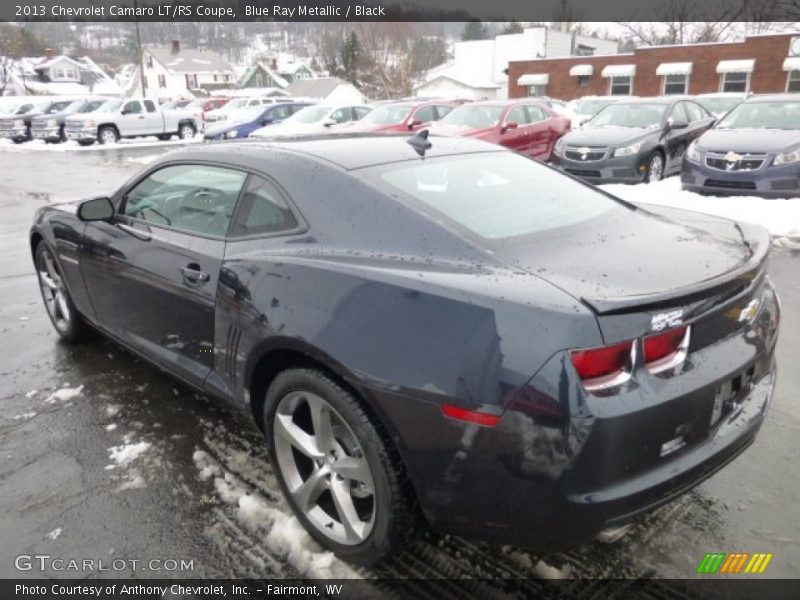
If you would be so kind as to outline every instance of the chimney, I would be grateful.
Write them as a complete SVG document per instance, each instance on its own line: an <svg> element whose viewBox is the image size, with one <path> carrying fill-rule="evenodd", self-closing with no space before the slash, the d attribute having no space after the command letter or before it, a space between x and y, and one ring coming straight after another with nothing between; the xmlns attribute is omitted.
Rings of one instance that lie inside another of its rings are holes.
<svg viewBox="0 0 800 600"><path fill-rule="evenodd" d="M45 56L47 60L52 60L54 56L54 54L52 48L46 48L45 51Z"/></svg>
<svg viewBox="0 0 800 600"><path fill-rule="evenodd" d="M180 40L172 40L172 51L173 53L177 53L181 50Z"/></svg>

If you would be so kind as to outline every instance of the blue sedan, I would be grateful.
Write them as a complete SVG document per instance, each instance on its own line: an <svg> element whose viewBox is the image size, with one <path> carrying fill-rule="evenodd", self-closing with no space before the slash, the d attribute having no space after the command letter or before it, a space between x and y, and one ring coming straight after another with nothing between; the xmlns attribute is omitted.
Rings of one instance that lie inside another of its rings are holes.
<svg viewBox="0 0 800 600"><path fill-rule="evenodd" d="M207 128L203 137L207 140L216 140L246 138L256 129L282 121L310 103L306 102L293 102L289 103L279 103L247 108L232 114L227 120Z"/></svg>

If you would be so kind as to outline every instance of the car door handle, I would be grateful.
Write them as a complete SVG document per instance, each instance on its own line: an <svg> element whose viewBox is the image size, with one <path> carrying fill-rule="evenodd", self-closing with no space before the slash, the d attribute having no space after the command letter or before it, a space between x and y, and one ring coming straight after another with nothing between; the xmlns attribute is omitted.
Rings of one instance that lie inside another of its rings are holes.
<svg viewBox="0 0 800 600"><path fill-rule="evenodd" d="M181 268L181 272L185 281L191 285L195 285L206 282L210 279L210 275L207 273L200 270L200 266L195 263L190 263L187 267Z"/></svg>

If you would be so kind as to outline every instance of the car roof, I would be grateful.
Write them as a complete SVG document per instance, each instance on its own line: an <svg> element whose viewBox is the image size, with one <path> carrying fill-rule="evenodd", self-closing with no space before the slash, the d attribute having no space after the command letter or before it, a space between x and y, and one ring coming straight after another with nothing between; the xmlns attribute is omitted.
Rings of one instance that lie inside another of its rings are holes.
<svg viewBox="0 0 800 600"><path fill-rule="evenodd" d="M786 102L790 101L797 102L800 98L797 94L791 93L787 93L783 94L769 94L752 96L743 101L746 103L773 102Z"/></svg>
<svg viewBox="0 0 800 600"><path fill-rule="evenodd" d="M406 142L412 137L404 133L398 134L350 133L343 132L317 135L302 135L271 139L250 138L245 140L227 142L223 141L191 147L168 154L170 160L218 160L225 162L256 164L268 151L282 151L304 155L310 159L334 164L346 170L352 170L374 165L413 160L421 160L414 148ZM424 153L426 158L482 152L508 152L497 145L472 139L430 135L431 148Z"/></svg>
<svg viewBox="0 0 800 600"><path fill-rule="evenodd" d="M690 99L690 97L681 95L672 95L670 96L642 97L633 97L629 100L621 100L620 103L629 104L662 104L666 105L677 101Z"/></svg>

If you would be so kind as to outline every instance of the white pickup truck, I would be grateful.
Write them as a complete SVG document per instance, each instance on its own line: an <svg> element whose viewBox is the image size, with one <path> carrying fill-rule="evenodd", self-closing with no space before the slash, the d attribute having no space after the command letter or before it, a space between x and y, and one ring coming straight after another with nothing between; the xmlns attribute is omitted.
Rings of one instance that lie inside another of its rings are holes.
<svg viewBox="0 0 800 600"><path fill-rule="evenodd" d="M145 136L156 136L162 140L169 140L175 133L182 139L192 138L202 126L201 117L184 111L160 110L153 100L144 98L130 98L123 100L111 100L94 112L84 115L71 116L65 122L64 130L68 139L77 141L82 145L90 145L96 141L102 144L116 143L121 138L129 138Z"/></svg>

